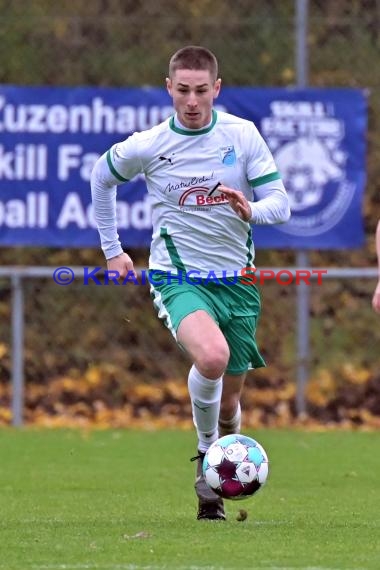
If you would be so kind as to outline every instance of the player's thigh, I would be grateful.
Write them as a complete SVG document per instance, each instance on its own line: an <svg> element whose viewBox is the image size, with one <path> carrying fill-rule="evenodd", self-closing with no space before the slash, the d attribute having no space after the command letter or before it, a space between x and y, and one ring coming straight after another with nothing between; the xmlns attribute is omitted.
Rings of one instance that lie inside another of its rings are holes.
<svg viewBox="0 0 380 570"><path fill-rule="evenodd" d="M226 365L229 358L229 350L227 342L217 323L211 315L204 310L198 310L191 313L182 319L177 331L177 340L181 344L194 360L201 358L211 360L216 358L224 360Z"/></svg>
<svg viewBox="0 0 380 570"><path fill-rule="evenodd" d="M187 351L195 362L195 358L209 361L210 356L217 355L217 357L225 358L229 356L228 345L219 327L219 323L214 300L204 288L181 282L174 282L157 286L151 286L151 293L153 302L159 316L164 322L182 348Z"/></svg>

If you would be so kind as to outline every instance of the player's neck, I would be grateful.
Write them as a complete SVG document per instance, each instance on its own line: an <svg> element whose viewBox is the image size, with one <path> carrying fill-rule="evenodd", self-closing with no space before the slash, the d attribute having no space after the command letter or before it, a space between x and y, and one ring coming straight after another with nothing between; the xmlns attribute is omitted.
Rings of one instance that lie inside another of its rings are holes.
<svg viewBox="0 0 380 570"><path fill-rule="evenodd" d="M185 126L179 121L177 113L175 113L174 118L174 123L175 127L179 128L182 130L188 131L192 131L197 132L195 131L200 131L211 126L213 120L213 116L211 115L210 121L205 125L201 127L198 129L192 129Z"/></svg>

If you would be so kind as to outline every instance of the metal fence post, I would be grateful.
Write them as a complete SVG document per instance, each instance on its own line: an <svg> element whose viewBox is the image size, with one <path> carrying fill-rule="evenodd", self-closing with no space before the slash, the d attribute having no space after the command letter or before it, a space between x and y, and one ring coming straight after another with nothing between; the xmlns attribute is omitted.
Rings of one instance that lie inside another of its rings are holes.
<svg viewBox="0 0 380 570"><path fill-rule="evenodd" d="M310 347L309 339L310 335L310 321L309 317L310 297L310 287L306 284L302 280L297 288L297 296L296 300L297 308L297 365L296 378L297 382L296 391L296 411L298 415L306 414L306 398L305 394L309 373ZM296 4L296 62L297 86L301 88L306 86L308 82L308 66L309 62L307 44L308 14L309 0L295 0ZM303 250L296 251L296 265L301 268L309 266L309 259L308 252Z"/></svg>
<svg viewBox="0 0 380 570"><path fill-rule="evenodd" d="M17 426L21 426L23 422L24 386L24 296L22 278L20 275L14 274L11 276L12 288L12 312L11 316L12 332L12 425Z"/></svg>
<svg viewBox="0 0 380 570"><path fill-rule="evenodd" d="M297 383L296 390L296 410L298 416L307 413L306 398L306 390L309 374L310 348L310 320L309 316L310 302L310 287L305 282L301 281L297 287L296 299L297 313L297 347L296 368L297 366L296 379ZM309 267L309 258L307 252L303 251L297 251L297 263L298 267L305 268Z"/></svg>
<svg viewBox="0 0 380 570"><path fill-rule="evenodd" d="M309 0L295 0L296 6L296 69L297 87L307 87L308 81L309 57L307 39L309 4Z"/></svg>

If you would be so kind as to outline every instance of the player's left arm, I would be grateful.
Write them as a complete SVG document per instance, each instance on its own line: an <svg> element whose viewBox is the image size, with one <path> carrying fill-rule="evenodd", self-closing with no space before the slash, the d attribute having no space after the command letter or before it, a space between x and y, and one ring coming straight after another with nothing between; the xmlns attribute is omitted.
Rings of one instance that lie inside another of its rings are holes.
<svg viewBox="0 0 380 570"><path fill-rule="evenodd" d="M250 204L242 192L228 187L222 184L218 185L218 191L226 196L231 207L238 215L242 220L247 222L251 220L252 214Z"/></svg>
<svg viewBox="0 0 380 570"><path fill-rule="evenodd" d="M224 194L227 198L231 207L243 221L250 222L257 224L273 224L286 222L290 217L290 210L288 196L281 180L279 179L262 185L254 191L258 200L254 202L247 199L243 192L222 185L218 186L218 191Z"/></svg>
<svg viewBox="0 0 380 570"><path fill-rule="evenodd" d="M243 220L256 224L274 224L283 223L289 220L291 214L288 196L274 160L273 156L262 136L252 122L246 122L242 132L242 145L245 149L246 163L246 174L247 180L252 189L254 198L250 200L241 192L234 199L229 191L229 194L225 193L229 200L232 207ZM219 186L218 190L223 190Z"/></svg>
<svg viewBox="0 0 380 570"><path fill-rule="evenodd" d="M250 221L256 224L273 224L284 223L288 221L291 215L289 200L286 190L281 179L277 179L260 185L253 188L255 196L255 201L249 201L252 214Z"/></svg>

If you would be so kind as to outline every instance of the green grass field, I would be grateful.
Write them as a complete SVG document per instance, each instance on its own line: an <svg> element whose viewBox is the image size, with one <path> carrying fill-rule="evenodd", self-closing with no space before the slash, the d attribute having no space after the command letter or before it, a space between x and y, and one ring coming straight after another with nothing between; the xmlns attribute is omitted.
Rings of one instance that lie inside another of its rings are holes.
<svg viewBox="0 0 380 570"><path fill-rule="evenodd" d="M2 429L0 433L0 570L194 570L271 569L275 570L380 569L380 486L377 478L380 468L379 437L377 433L340 432L318 433L283 431L246 432L263 444L270 458L270 475L267 484L255 497L242 502L227 502L227 522L195 521L196 504L193 492L194 466L188 459L194 454L194 434L185 432L90 431L50 430L43 431ZM239 523L235 517L242 506L248 510L248 520Z"/></svg>

